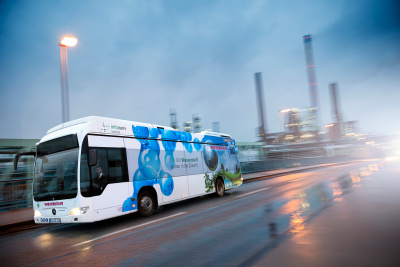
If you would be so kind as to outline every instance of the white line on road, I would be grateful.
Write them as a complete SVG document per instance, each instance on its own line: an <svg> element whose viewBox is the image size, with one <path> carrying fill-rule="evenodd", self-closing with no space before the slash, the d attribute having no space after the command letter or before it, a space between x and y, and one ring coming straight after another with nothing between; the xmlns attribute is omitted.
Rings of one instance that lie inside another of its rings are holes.
<svg viewBox="0 0 400 267"><path fill-rule="evenodd" d="M141 227L147 225L157 222L161 221L174 217L187 213L188 212L182 212L169 216L148 222L142 224L127 228L117 231L111 233L89 240L73 245L71 246L73 247L78 246L92 242L109 236L120 233L126 231Z"/></svg>
<svg viewBox="0 0 400 267"><path fill-rule="evenodd" d="M269 187L268 187L261 189L257 190L244 194L237 196L236 197L236 198L243 197L247 195L253 194L266 190L271 188Z"/></svg>
<svg viewBox="0 0 400 267"><path fill-rule="evenodd" d="M305 179L304 176L303 178L299 178L294 180L288 181L290 182L294 182L299 181Z"/></svg>

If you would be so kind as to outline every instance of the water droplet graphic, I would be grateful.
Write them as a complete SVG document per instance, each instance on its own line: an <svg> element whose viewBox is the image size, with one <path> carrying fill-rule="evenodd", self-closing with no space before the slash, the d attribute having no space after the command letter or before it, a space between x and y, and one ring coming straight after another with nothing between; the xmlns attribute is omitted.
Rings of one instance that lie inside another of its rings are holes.
<svg viewBox="0 0 400 267"><path fill-rule="evenodd" d="M213 171L217 168L218 164L218 156L217 152L213 149L211 149L210 145L204 145L203 153L203 157L206 164L208 168L212 171Z"/></svg>

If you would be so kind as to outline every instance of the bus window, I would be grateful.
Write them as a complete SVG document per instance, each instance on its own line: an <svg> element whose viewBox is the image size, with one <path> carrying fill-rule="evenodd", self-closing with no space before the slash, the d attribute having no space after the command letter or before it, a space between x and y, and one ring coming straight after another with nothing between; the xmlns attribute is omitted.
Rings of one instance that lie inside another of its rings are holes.
<svg viewBox="0 0 400 267"><path fill-rule="evenodd" d="M87 153L85 153L82 151L81 157L80 176L80 182L81 194L86 197L92 196L90 194L90 180L88 162L87 157Z"/></svg>
<svg viewBox="0 0 400 267"><path fill-rule="evenodd" d="M99 195L104 190L107 185L109 181L108 176L107 152L105 148L101 148L97 149L97 165L91 167L92 188L93 190L94 195Z"/></svg>
<svg viewBox="0 0 400 267"><path fill-rule="evenodd" d="M128 182L128 177L126 173L125 150L120 148L96 148L97 154L97 164L91 167L89 167L87 151L82 150L81 159L81 183L80 181L82 195L86 197L101 195L109 183Z"/></svg>
<svg viewBox="0 0 400 267"><path fill-rule="evenodd" d="M118 149L108 148L107 151L108 160L109 180L110 183L127 182L128 180L128 176L124 174L124 168L125 170L124 161L124 157L125 157L123 149Z"/></svg>

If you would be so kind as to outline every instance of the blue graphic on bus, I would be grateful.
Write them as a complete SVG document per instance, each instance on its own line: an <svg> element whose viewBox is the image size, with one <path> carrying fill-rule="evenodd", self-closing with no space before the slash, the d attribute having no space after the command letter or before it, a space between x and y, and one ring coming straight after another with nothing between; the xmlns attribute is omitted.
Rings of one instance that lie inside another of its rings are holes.
<svg viewBox="0 0 400 267"><path fill-rule="evenodd" d="M176 148L176 142L181 141L185 149L189 153L196 151L201 151L205 164L210 171L218 171L217 175L222 175L225 177L225 172L228 172L229 162L229 151L227 147L232 145L236 147L234 141L229 138L224 139L223 137L205 135L201 141L197 138L193 139L192 133L156 128L150 128L143 126L136 126L132 125L133 136L137 137L141 145L138 161L139 168L135 171L133 178L133 187L134 191L133 195L125 200L122 208L122 212L137 209L137 195L140 189L144 186L150 186L159 185L163 195L169 196L173 193L174 187L174 181L171 175L168 171L172 171L175 167L175 161L174 152ZM205 182L209 192L212 188L216 177L210 177L205 173ZM165 151L164 161L166 170L163 170L160 157L160 145L158 139L161 135L161 143ZM224 179L227 186L231 187L229 180Z"/></svg>

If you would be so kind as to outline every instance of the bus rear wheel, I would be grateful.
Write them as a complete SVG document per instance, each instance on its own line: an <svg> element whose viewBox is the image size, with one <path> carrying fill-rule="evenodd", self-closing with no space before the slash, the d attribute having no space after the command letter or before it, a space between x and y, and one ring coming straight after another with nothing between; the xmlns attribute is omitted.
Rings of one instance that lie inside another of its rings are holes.
<svg viewBox="0 0 400 267"><path fill-rule="evenodd" d="M155 202L154 197L150 192L146 191L142 192L141 192L138 197L138 210L140 214L141 215L145 217L150 216L154 213L155 207Z"/></svg>
<svg viewBox="0 0 400 267"><path fill-rule="evenodd" d="M216 194L218 197L222 197L224 194L225 189L224 186L224 182L220 178L216 180L215 189L216 187Z"/></svg>

